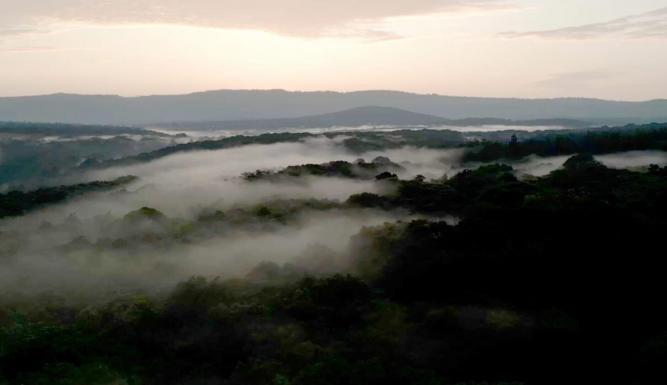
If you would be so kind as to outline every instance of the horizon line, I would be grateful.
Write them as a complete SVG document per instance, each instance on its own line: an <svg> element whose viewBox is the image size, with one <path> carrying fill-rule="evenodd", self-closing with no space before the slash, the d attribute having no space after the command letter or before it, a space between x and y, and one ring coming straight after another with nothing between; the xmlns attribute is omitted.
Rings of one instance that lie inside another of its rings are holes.
<svg viewBox="0 0 667 385"><path fill-rule="evenodd" d="M565 96L551 97L522 97L474 96L450 95L449 94L416 92L387 89L364 89L349 91L321 90L312 90L308 91L300 90L294 90L282 88L222 88L220 89L214 89L177 93L168 93L160 94L152 93L137 95L130 95L95 93L57 92L38 94L0 96L0 99L13 99L58 96L106 97L114 97L126 99L133 99L153 97L167 97L190 96L201 94L206 94L220 92L281 92L297 94L299 93L346 94L350 94L370 92L378 92L397 93L418 96L447 97L449 98L472 99L503 99L535 101L546 100L585 100L611 102L636 103L643 103L667 101L667 97L663 98L659 98L636 100L609 99L594 97Z"/></svg>

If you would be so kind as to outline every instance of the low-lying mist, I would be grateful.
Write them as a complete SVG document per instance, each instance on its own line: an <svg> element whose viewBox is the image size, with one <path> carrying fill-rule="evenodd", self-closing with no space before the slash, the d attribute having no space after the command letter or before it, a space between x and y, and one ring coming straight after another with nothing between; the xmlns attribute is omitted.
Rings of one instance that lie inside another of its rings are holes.
<svg viewBox="0 0 667 385"><path fill-rule="evenodd" d="M521 131L528 132L551 131L565 130L569 128L558 125L479 125L466 126L456 125L411 125L407 126L401 125L373 125L351 126L341 126L313 128L296 127L286 128L274 128L270 129L260 128L238 129L202 129L194 127L188 127L186 123L180 128L153 126L148 127L150 130L170 135L179 134L184 134L190 137L201 139L207 138L211 139L241 135L255 136L270 133L301 133L305 132L314 134L331 133L370 132L389 132L399 130L421 130L423 129L456 131L466 133L481 133L503 131Z"/></svg>
<svg viewBox="0 0 667 385"><path fill-rule="evenodd" d="M189 215L192 208L214 206L222 208L240 204L254 204L267 199L284 198L308 198L344 200L353 194L364 192L384 193L386 188L371 181L347 179L312 177L304 178L297 183L245 183L240 177L243 173L258 170L277 170L292 165L325 163L334 160L356 161L361 155L349 152L339 145L341 138L332 139L316 138L305 142L247 146L217 151L206 151L176 154L153 162L125 167L108 169L94 172L84 176L88 180L109 180L126 175L137 175L140 179L123 193L90 197L40 212L41 217L54 215L61 216L74 212L89 215L99 215L109 212L121 214L145 206L154 207L166 213L181 216ZM402 178L411 178L419 174L434 179L459 171L461 150L434 150L411 148L398 149L362 154L368 161L378 156L386 156L406 168L398 175Z"/></svg>
<svg viewBox="0 0 667 385"><path fill-rule="evenodd" d="M381 155L403 166L398 178L409 179L421 174L429 179L438 179L478 165L461 165L463 149L422 149L409 147L356 154L347 151L339 144L344 137L330 138L318 137L304 142L246 146L222 150L181 153L143 164L93 171L80 176L80 180L109 180L126 175L137 175L139 180L117 191L85 195L61 204L44 208L21 217L0 221L0 263L0 298L43 293L63 294L72 299L90 300L125 292L156 292L194 275L233 277L243 277L261 262L290 263L302 266L310 273L343 271L350 257L349 240L364 227L413 218L407 212L351 209L339 205L351 195L363 192L386 194L391 192L391 184L351 178L302 177L290 182L247 182L240 175L258 170L277 170L291 165L316 164L339 160L353 162L361 157L369 161ZM667 164L667 154L660 152L645 151L597 156L598 160L611 167L638 167L650 164ZM568 156L546 158L532 157L511 164L519 174L543 176L563 165ZM332 204L320 209L305 206L286 219L261 206L272 201L311 199ZM201 213L208 213L221 221L205 222ZM228 212L242 212L236 218Z"/></svg>
<svg viewBox="0 0 667 385"><path fill-rule="evenodd" d="M83 221L66 220L60 223L33 229L17 229L12 233L3 233L3 243L14 250L3 250L3 268L0 272L0 292L12 297L48 293L61 294L73 301L101 300L122 293L152 293L170 289L175 284L192 276L201 276L230 278L244 276L261 262L271 262L280 265L290 263L311 274L343 271L349 258L348 247L350 238L366 226L372 226L406 217L400 213L389 213L371 210L352 211L335 209L321 212L305 211L288 224L252 227L247 226L216 232L198 239L179 238L173 234L164 234L159 223L137 226L126 222L124 231L108 232L99 218Z"/></svg>
<svg viewBox="0 0 667 385"><path fill-rule="evenodd" d="M663 166L667 165L667 153L660 151L631 151L600 155L595 155L594 158L609 168L622 169L639 169L646 168L652 164ZM575 154L571 155L548 157L531 156L520 161L510 163L520 175L543 176L561 167L569 157Z"/></svg>
<svg viewBox="0 0 667 385"><path fill-rule="evenodd" d="M314 199L333 202L346 200L350 195L362 192L387 193L388 185L369 181L337 178L307 177L291 183L248 183L240 177L242 173L259 169L276 169L296 164L319 163L340 159L354 161L358 156L344 151L335 140L319 139L306 142L243 147L226 150L178 154L146 164L98 171L81 177L90 180L107 180L123 175L138 175L138 181L121 190L91 194L0 223L0 234L4 246L0 253L3 263L0 279L0 292L16 295L32 295L45 292L66 293L68 298L87 300L119 292L152 291L166 288L193 275L233 277L245 275L261 262L286 263L297 261L323 271L339 271L344 268L349 238L365 227L407 218L407 213L332 208L325 210L304 209L292 219L282 222L262 219L249 224L243 216L238 225L215 229L215 223L203 237L202 222L197 222L203 213L227 212L244 208L251 211L264 202L283 199ZM389 153L399 159L411 159L415 165L406 169L406 177L433 167L433 175L442 174L435 171L441 153L431 151L414 158L415 149ZM132 222L127 214L144 207L155 209L167 219Z"/></svg>

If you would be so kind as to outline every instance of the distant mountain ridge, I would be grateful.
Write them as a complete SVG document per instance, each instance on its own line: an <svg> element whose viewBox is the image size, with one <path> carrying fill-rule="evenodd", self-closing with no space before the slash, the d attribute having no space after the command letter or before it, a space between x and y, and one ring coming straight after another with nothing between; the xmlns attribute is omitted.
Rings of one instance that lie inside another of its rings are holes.
<svg viewBox="0 0 667 385"><path fill-rule="evenodd" d="M590 126L590 122L568 119L517 120L486 118L448 119L437 116L413 112L397 108L374 106L365 106L332 113L294 118L236 120L228 121L198 122L190 122L174 123L163 125L164 128L185 128L207 130L278 129L293 128L297 129L302 128L358 127L364 126L459 126L496 125L539 126L559 126L576 128Z"/></svg>
<svg viewBox="0 0 667 385"><path fill-rule="evenodd" d="M317 92L295 92L280 90L221 90L179 95L128 97L104 95L55 94L51 95L0 98L0 120L9 121L53 122L91 124L134 125L144 125L152 123L226 121L257 119L282 119L324 114L367 106L378 106L396 108L449 119L479 118L490 117L501 119L524 120L561 118L606 123L642 122L667 120L667 100L657 100L642 102L630 102L575 98L545 99L479 98L418 94L395 91Z"/></svg>

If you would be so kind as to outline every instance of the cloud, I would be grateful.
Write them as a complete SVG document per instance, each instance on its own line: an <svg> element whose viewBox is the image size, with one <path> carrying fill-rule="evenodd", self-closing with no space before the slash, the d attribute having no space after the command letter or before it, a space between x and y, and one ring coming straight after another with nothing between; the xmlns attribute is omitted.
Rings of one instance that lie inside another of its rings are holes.
<svg viewBox="0 0 667 385"><path fill-rule="evenodd" d="M353 27L359 23L363 24L392 17L447 12L494 9L508 5L506 0L347 0L332 1L324 0L247 0L243 1L229 0L124 0L102 1L78 0L24 0L4 7L0 20L0 25L28 25L41 27L60 23L131 24L171 24L223 28L263 30L281 34L301 36L321 36L344 27ZM356 28L363 35L377 35L383 33Z"/></svg>
<svg viewBox="0 0 667 385"><path fill-rule="evenodd" d="M369 42L376 42L394 40L399 40L405 38L402 35L392 32L369 28L353 28L337 32L333 31L327 33L327 36L341 38L353 38L362 39Z"/></svg>
<svg viewBox="0 0 667 385"><path fill-rule="evenodd" d="M511 38L528 37L533 37L563 39L588 39L604 37L647 38L667 38L667 6L653 11L641 14L628 16L604 22L549 30L528 31L520 32L506 32L500 35Z"/></svg>

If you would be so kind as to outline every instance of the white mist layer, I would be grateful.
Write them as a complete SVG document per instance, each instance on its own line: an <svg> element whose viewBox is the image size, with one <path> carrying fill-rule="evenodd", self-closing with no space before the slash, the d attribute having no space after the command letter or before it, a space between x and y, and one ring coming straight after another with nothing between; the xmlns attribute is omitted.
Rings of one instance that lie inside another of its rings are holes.
<svg viewBox="0 0 667 385"><path fill-rule="evenodd" d="M227 210L239 206L252 206L267 200L309 198L343 201L353 194L363 192L386 193L386 185L365 181L337 178L308 177L293 183L245 182L239 175L259 169L277 170L292 165L343 160L352 162L361 157L369 161L378 156L385 156L406 168L398 175L406 180L420 174L430 178L439 178L446 174L451 176L462 170L460 149L443 150L404 148L358 154L349 153L339 144L341 139L314 138L304 142L246 146L222 150L181 153L147 163L98 171L81 177L90 180L107 180L126 175L137 175L140 179L123 190L107 193L89 194L65 203L41 209L25 216L0 222L0 257L3 267L0 271L0 293L29 293L76 291L89 296L99 293L160 290L195 275L233 277L244 275L260 262L288 263L329 254L339 258L328 262L333 270L343 266L350 238L364 227L411 218L406 213L363 210L304 211L296 221L266 229L241 228L191 242L176 241L159 246L139 242L136 247L124 248L97 247L96 241L115 236L98 223L103 216L119 219L129 212L149 206L185 223L192 220L203 209ZM621 168L646 166L652 163L667 165L667 156L664 152L643 151L597 156L598 160L611 167ZM519 174L544 175L562 166L569 156L541 158L533 156L512 164ZM72 249L62 248L85 236L85 245ZM53 223L55 227L43 226L44 220Z"/></svg>
<svg viewBox="0 0 667 385"><path fill-rule="evenodd" d="M347 250L350 238L366 226L373 226L398 220L402 215L366 210L355 212L335 210L329 212L306 212L292 224L268 231L241 230L229 232L197 243L175 242L166 247L139 244L135 247L118 249L100 248L92 244L66 251L63 246L67 241L75 238L77 233L89 233L96 230L93 222L82 222L78 228L88 228L84 231L71 230L66 233L44 229L30 233L23 233L22 246L17 254L5 261L0 274L0 292L8 293L12 291L20 294L59 293L79 293L78 297L87 299L109 295L113 293L152 292L169 287L192 276L223 277L242 277L261 262L273 262L278 264L297 263L304 259L321 257L322 249L335 256L336 260L326 262L330 270L342 269L347 258L343 257Z"/></svg>
<svg viewBox="0 0 667 385"><path fill-rule="evenodd" d="M289 165L328 162L334 160L354 161L359 155L346 152L335 140L317 138L306 142L248 146L216 151L206 151L178 154L148 163L99 171L82 177L91 180L107 180L130 174L139 176L140 180L118 191L85 195L65 203L47 207L24 216L0 222L0 241L8 250L0 250L3 266L0 272L0 293L12 291L32 295L49 291L59 293L80 291L83 296L94 296L103 293L160 290L195 275L232 277L243 276L259 263L265 261L281 264L311 256L314 250L328 250L339 259L328 262L334 270L341 264L349 239L364 227L410 218L406 214L367 210L346 210L306 211L295 222L266 229L240 228L190 242L173 241L155 245L131 239L150 236L150 229L128 227L126 235L111 231L102 224L121 220L128 213L143 207L155 208L175 220L185 223L191 222L202 209L225 210L235 207L251 207L267 200L310 198L343 201L353 194L363 192L386 193L386 186L370 181L316 177L302 178L294 183L247 182L239 177L242 173L263 169L280 169ZM423 164L436 168L438 153L425 151L419 158ZM130 239L131 247L100 246L97 241ZM388 155L401 155L400 150ZM76 245L81 238L84 245ZM415 174L415 169L405 173Z"/></svg>
<svg viewBox="0 0 667 385"><path fill-rule="evenodd" d="M659 151L631 151L600 155L595 155L594 158L609 168L620 169L640 169L645 168L652 164L663 166L667 166L667 152ZM572 155L548 157L541 157L533 155L519 161L507 163L513 166L519 175L544 176L561 167Z"/></svg>

